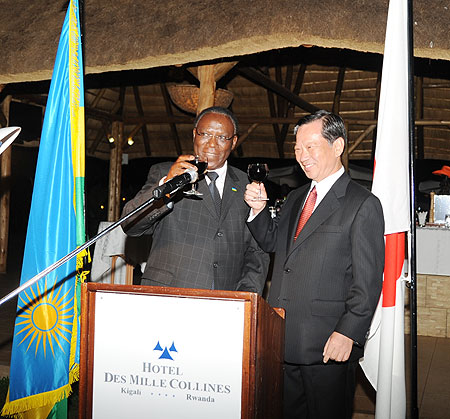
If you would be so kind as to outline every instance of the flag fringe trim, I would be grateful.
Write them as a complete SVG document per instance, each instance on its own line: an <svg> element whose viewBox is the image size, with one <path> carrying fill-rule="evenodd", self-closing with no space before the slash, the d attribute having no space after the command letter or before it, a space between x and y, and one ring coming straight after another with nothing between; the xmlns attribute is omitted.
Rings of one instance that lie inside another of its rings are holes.
<svg viewBox="0 0 450 419"><path fill-rule="evenodd" d="M23 398L13 401L9 401L9 389L8 391L4 407L0 413L4 416L9 416L19 419L23 416L21 414L26 412L26 411L42 407L48 405L53 405L68 397L72 394L72 384L79 380L79 367L77 364L69 373L69 383L62 387L48 392L41 393Z"/></svg>
<svg viewBox="0 0 450 419"><path fill-rule="evenodd" d="M18 419L22 419L22 413L34 409L40 408L44 406L53 405L68 397L72 394L72 384L79 380L79 365L75 363L75 355L77 340L78 319L77 300L76 292L74 298L74 311L71 341L70 359L69 383L57 389L47 392L40 393L12 401L9 400L9 388L5 403L1 413L4 416L9 416ZM77 282L80 281L77 277ZM84 279L83 275L80 276Z"/></svg>

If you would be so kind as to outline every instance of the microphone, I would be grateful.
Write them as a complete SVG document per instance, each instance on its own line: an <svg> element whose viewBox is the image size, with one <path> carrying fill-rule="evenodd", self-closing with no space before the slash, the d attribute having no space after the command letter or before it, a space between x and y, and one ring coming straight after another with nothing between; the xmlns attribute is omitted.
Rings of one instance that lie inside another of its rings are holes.
<svg viewBox="0 0 450 419"><path fill-rule="evenodd" d="M167 194L172 193L189 183L194 183L198 178L198 172L193 169L187 169L183 174L176 176L163 184L157 187L153 191L153 196L158 199Z"/></svg>
<svg viewBox="0 0 450 419"><path fill-rule="evenodd" d="M7 127L5 128L0 128L0 154L2 154L16 138L19 134L22 128L18 127Z"/></svg>

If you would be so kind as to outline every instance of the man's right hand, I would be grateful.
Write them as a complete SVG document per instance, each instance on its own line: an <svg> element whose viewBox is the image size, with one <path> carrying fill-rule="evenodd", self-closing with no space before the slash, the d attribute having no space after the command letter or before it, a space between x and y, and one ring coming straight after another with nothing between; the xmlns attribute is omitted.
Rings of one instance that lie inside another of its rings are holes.
<svg viewBox="0 0 450 419"><path fill-rule="evenodd" d="M193 164L188 163L188 160L192 160L196 157L192 155L180 155L176 161L174 162L169 171L166 177L165 181L167 181L175 177L176 176L183 174L187 169L193 169L197 170L196 166L192 165Z"/></svg>
<svg viewBox="0 0 450 419"><path fill-rule="evenodd" d="M244 200L249 206L252 210L252 214L256 216L258 214L265 208L267 200L258 200L260 189L261 191L261 198L267 198L267 193L263 183L259 184L254 181L246 186L246 190L244 196Z"/></svg>

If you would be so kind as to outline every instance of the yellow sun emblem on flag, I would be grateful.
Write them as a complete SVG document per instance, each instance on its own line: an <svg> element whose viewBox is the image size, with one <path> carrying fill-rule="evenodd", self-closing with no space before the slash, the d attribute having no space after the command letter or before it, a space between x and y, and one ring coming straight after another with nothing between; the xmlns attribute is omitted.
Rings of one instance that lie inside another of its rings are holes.
<svg viewBox="0 0 450 419"><path fill-rule="evenodd" d="M55 293L56 280L51 290L47 290L47 280L45 280L45 285L42 293L38 282L35 289L29 288L31 295L26 290L20 295L19 312L18 318L23 318L24 320L16 323L16 329L22 328L16 334L16 336L26 333L19 345L29 340L27 350L35 343L35 356L37 353L42 343L43 353L45 358L48 345L55 357L54 346L55 342L64 354L65 352L61 344L61 340L66 340L70 345L70 340L63 334L66 332L70 335L73 323L73 303L74 299L72 291L72 298L66 301L66 297L71 295L71 287L65 294L60 297L62 287ZM28 301L25 302L24 295Z"/></svg>

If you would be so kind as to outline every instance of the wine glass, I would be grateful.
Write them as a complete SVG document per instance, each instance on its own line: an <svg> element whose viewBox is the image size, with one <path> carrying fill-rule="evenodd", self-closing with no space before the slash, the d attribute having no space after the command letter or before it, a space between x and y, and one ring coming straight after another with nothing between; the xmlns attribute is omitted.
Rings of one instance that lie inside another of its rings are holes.
<svg viewBox="0 0 450 419"><path fill-rule="evenodd" d="M247 173L250 180L259 184L261 184L267 177L269 172L268 165L264 163L254 163L248 165ZM268 200L268 198L262 198L261 193L261 188L259 188L259 192L258 196L259 197L254 200Z"/></svg>
<svg viewBox="0 0 450 419"><path fill-rule="evenodd" d="M202 175L206 172L208 164L208 162L206 158L203 159L199 157L201 156L196 155L194 159L190 160L187 160L187 162L197 167L198 175L198 176ZM192 186L190 190L184 192L184 194L191 196L195 196L199 197L204 195L196 190L198 185L196 181Z"/></svg>

